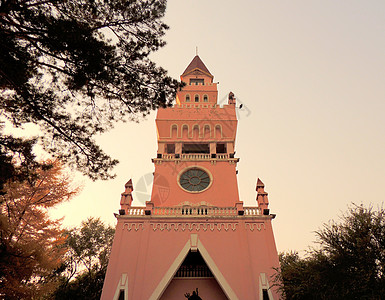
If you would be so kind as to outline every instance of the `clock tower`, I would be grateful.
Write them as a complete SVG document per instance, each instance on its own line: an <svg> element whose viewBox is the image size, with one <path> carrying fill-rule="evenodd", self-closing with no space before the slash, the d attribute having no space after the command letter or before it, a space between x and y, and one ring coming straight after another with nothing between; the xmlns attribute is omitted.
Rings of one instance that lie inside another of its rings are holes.
<svg viewBox="0 0 385 300"><path fill-rule="evenodd" d="M187 84L177 95L175 107L159 110L156 121L158 137L158 147L157 158L153 159L155 166L155 182L161 179L169 185L169 194L160 194L161 187L154 184L151 200L155 206L171 206L187 204L192 205L208 205L222 207L230 207L239 201L236 173L236 165L239 159L234 157L234 148L237 125L235 97L231 94L227 105L220 107L217 103L218 94L217 83L213 83L213 77L198 55L195 57L181 76L181 81Z"/></svg>
<svg viewBox="0 0 385 300"><path fill-rule="evenodd" d="M279 299L271 284L271 277L278 266L278 258L271 223L275 215L270 214L268 207L268 195L264 190L264 185L259 178L256 185L257 194L255 206L245 207L239 199L236 168L239 158L235 157L235 142L237 126L235 95L230 92L227 103L221 107L218 103L218 91L212 75L199 56L195 56L181 76L185 86L177 93L175 106L159 110L156 119L158 149L156 157L152 159L155 169L151 198L144 207L132 207L133 187L131 179L125 186L121 199L115 236L101 299L121 300L126 299L232 299Z"/></svg>

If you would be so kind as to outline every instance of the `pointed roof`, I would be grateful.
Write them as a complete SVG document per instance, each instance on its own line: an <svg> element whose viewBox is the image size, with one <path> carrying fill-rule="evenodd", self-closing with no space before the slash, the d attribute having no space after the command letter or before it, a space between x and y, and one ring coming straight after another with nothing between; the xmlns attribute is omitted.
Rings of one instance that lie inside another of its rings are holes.
<svg viewBox="0 0 385 300"><path fill-rule="evenodd" d="M196 69L198 69L202 71L208 75L212 77L214 77L213 76L207 68L203 62L198 55L196 55L188 66L183 73L182 76Z"/></svg>
<svg viewBox="0 0 385 300"><path fill-rule="evenodd" d="M258 178L257 181L257 187L264 187L264 183Z"/></svg>
<svg viewBox="0 0 385 300"><path fill-rule="evenodd" d="M125 188L132 187L133 187L132 180L131 178L125 185Z"/></svg>

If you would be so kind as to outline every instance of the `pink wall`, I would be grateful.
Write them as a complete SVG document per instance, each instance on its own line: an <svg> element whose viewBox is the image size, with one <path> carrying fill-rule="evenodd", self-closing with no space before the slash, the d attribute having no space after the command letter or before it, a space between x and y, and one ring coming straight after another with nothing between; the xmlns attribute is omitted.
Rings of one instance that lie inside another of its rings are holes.
<svg viewBox="0 0 385 300"><path fill-rule="evenodd" d="M172 108L158 110L157 118L156 121L159 141L165 141L171 138L171 126L175 124L178 125L178 136L177 140L181 138L182 125L186 124L189 128L189 140L193 141L192 136L192 129L194 125L199 125L202 131L204 125L210 125L212 131L216 125L220 125L222 129L222 133L223 139L229 139L234 141L236 136L237 123L235 109L235 105L226 105L223 107L211 107L195 108L194 106L190 108L184 108L176 106ZM214 138L213 133L210 137Z"/></svg>
<svg viewBox="0 0 385 300"><path fill-rule="evenodd" d="M154 178L151 200L157 206L172 206L180 204L187 201L195 204L203 201L215 206L230 207L234 207L236 202L239 202L237 178L236 175L236 165L228 162L218 162L213 165L210 161L200 162L183 161L177 164L175 162L158 164L155 165L155 173L157 177ZM181 173L186 167L197 166L203 167L209 171L213 178L211 186L205 191L201 193L189 193L180 188L177 181L177 175Z"/></svg>

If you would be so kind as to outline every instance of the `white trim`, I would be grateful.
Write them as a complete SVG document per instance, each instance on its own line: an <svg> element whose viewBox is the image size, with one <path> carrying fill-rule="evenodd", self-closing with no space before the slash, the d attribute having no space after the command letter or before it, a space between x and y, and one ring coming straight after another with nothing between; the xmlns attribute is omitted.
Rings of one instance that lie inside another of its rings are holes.
<svg viewBox="0 0 385 300"><path fill-rule="evenodd" d="M190 237L190 248L192 252L197 252L198 246L198 234L191 234Z"/></svg>
<svg viewBox="0 0 385 300"><path fill-rule="evenodd" d="M113 300L117 300L119 299L120 291L123 290L124 290L124 300L128 300L128 277L126 273L123 273L120 278L119 281L119 282L114 295Z"/></svg>
<svg viewBox="0 0 385 300"><path fill-rule="evenodd" d="M269 282L266 273L262 273L261 271L259 278L259 292L260 298L258 299L263 299L263 291L264 289L267 290L268 293L269 299L273 300L274 298L272 294L272 292L269 286Z"/></svg>

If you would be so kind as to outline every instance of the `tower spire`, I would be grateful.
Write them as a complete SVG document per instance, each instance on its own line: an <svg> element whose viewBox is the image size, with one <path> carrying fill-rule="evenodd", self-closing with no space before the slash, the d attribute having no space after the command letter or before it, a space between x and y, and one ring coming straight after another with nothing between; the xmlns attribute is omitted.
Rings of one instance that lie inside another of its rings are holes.
<svg viewBox="0 0 385 300"><path fill-rule="evenodd" d="M197 70L197 69L201 71L207 75L208 76L212 78L214 77L207 68L203 62L198 55L196 55L187 67L181 76L183 76L187 75L192 72ZM197 48L196 46L196 51L198 51ZM195 75L194 73L193 75Z"/></svg>

